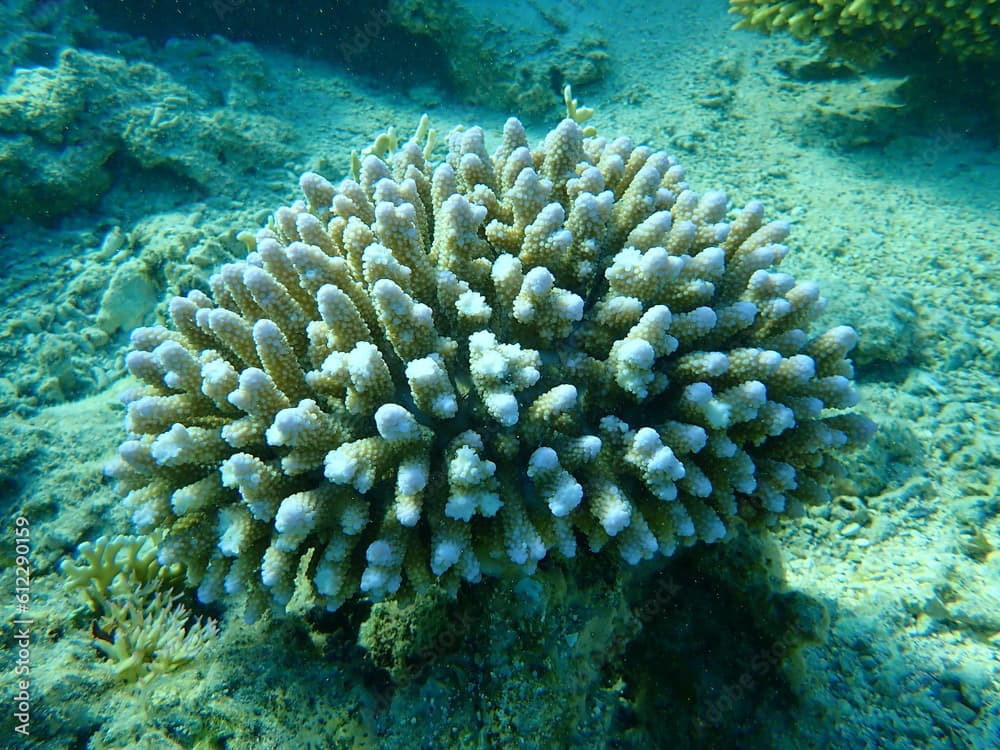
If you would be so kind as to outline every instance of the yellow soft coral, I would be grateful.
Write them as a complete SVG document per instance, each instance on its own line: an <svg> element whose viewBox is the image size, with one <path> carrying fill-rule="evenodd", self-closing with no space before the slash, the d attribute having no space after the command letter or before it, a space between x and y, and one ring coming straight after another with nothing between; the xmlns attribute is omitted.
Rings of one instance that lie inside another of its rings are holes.
<svg viewBox="0 0 1000 750"><path fill-rule="evenodd" d="M134 536L103 537L79 546L76 560L66 562L60 567L67 579L66 590L80 592L96 617L94 646L112 660L115 676L126 682L147 680L157 674L173 671L191 662L219 632L213 619L192 619L190 611L178 601L182 595L172 591L183 579L183 568L179 565L164 566L158 561L156 549L163 535L156 533L148 537Z"/></svg>

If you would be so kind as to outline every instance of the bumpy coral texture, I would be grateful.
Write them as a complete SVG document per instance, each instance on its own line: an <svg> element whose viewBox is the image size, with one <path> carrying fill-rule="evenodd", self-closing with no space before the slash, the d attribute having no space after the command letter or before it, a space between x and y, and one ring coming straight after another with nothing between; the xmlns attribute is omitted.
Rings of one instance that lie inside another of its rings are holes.
<svg viewBox="0 0 1000 750"><path fill-rule="evenodd" d="M835 51L846 56L864 59L902 49L917 44L934 46L945 57L962 61L997 62L1000 58L1000 0L826 0L730 0L731 12L744 15L736 27L768 32L786 29L800 39L821 38Z"/></svg>
<svg viewBox="0 0 1000 750"><path fill-rule="evenodd" d="M280 610L297 591L332 610L360 592L375 600L515 569L529 575L549 552L574 556L579 545L636 562L695 543L723 540L742 522L767 523L828 497L822 483L839 471L836 454L867 439L872 423L846 410L857 402L846 354L856 342L853 330L839 326L810 339L806 328L823 305L817 286L771 269L786 255L787 223L765 221L758 201L731 213L724 193L689 190L683 170L668 154L618 138L588 137L568 118L531 150L520 122L511 118L492 157L479 127L452 131L444 163L431 164L413 139L385 161L369 154L357 178L335 187L314 172L300 178L306 201L279 209L245 261L226 265L210 280L211 296L195 290L170 302L171 327L138 328L126 364L143 385L127 397L126 439L113 466L140 530L168 529L159 553L162 563L183 562L203 601L244 591L254 615L270 601Z"/></svg>

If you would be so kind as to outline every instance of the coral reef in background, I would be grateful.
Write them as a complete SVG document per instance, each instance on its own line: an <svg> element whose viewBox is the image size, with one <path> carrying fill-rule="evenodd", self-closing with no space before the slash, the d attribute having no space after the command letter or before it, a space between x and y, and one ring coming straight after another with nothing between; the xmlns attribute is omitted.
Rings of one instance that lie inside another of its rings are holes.
<svg viewBox="0 0 1000 750"><path fill-rule="evenodd" d="M159 169L209 190L232 191L237 176L289 157L290 130L274 118L230 105L216 106L194 90L179 83L161 69L145 62L130 63L121 58L70 48L60 52L56 66L17 69L0 97L0 189L7 198L0 207L0 223L16 217L52 220L79 207L94 205L111 186L114 169L130 165L142 170Z"/></svg>
<svg viewBox="0 0 1000 750"><path fill-rule="evenodd" d="M584 85L602 80L610 67L600 10L585 3L545 3L534 0L374 0L365 4L340 0L305 0L291 5L274 0L199 2L192 0L151 0L139 6L112 0L94 0L89 4L105 25L159 43L170 38L201 38L218 34L324 61L368 77L376 86L396 91L424 87L428 82L451 88L466 101L534 117L554 115L563 84Z"/></svg>
<svg viewBox="0 0 1000 750"><path fill-rule="evenodd" d="M1000 61L1000 0L933 0L924 3L905 0L730 0L730 12L743 16L733 27L769 33L787 31L799 40L816 42L807 63L787 60L782 63L789 75L807 82L801 91L809 99L818 88L830 89L816 104L817 126L809 131L849 147L883 144L914 128L921 132L950 129L983 135L995 141L1000 135L1000 84L995 73ZM873 76L858 75L869 70Z"/></svg>
<svg viewBox="0 0 1000 750"><path fill-rule="evenodd" d="M801 40L819 39L834 53L853 59L870 60L917 47L933 49L945 59L965 62L1000 63L1000 3L996 0L932 0L921 2L905 0L730 0L731 12L743 15L735 28L747 28L768 33L785 29Z"/></svg>
<svg viewBox="0 0 1000 750"><path fill-rule="evenodd" d="M568 83L578 86L599 82L607 74L609 62L604 35L589 8L584 4L547 4L523 0L392 0L388 4L388 18L393 23L442 50L450 81L464 99L473 103L521 113L524 117L541 117L552 114L558 106L563 85Z"/></svg>
<svg viewBox="0 0 1000 750"><path fill-rule="evenodd" d="M635 563L697 543L726 540L743 524L767 523L829 498L823 483L840 471L836 455L867 440L874 426L849 408L857 402L846 353L855 345L854 330L841 326L810 337L807 326L824 306L817 286L772 269L786 254L787 223L767 221L758 201L731 214L725 193L691 191L682 167L666 154L621 138L588 137L568 118L531 149L519 120L509 119L491 157L481 128L455 128L443 163L424 158L425 127L386 160L369 153L357 179L335 186L313 172L301 176L305 200L278 210L245 261L226 265L210 279L211 296L198 290L170 301L171 327L137 328L126 366L141 383L127 394L126 439L107 471L117 479L138 530L166 532L158 552L162 564L182 563L205 603L227 594L245 596L250 617L297 596L332 610L359 594L380 600L513 570L530 575L550 550L571 558L579 545Z"/></svg>

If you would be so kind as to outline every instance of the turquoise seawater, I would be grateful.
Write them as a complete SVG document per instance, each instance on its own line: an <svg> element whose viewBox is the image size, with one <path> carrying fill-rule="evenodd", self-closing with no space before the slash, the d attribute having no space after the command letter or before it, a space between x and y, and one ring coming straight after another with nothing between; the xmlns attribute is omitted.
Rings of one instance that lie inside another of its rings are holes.
<svg viewBox="0 0 1000 750"><path fill-rule="evenodd" d="M859 49L737 29L727 0L384 0L369 2L2 0L0 14L0 747L61 749L578 748L986 749L1000 747L1000 69L1000 5L969 0L914 26L915 2L899 7L895 31L871 18ZM857 336L850 369L795 337L808 326L811 337L835 327L832 348ZM847 450L862 421L821 423L816 404L841 407L877 425L867 444ZM737 250L741 211L764 209L757 260ZM839 13L858 4L801 0L778 10ZM767 257L757 273L731 293L731 268ZM470 362L484 332L506 345ZM647 280L602 308L602 296L638 277ZM580 134L579 149L560 152L556 129ZM975 42L968 60L950 54L964 34ZM510 116L523 123L524 148L515 152ZM739 376L738 354L756 347L754 365ZM581 216L603 216L588 245ZM296 323L271 336L266 319Z"/></svg>

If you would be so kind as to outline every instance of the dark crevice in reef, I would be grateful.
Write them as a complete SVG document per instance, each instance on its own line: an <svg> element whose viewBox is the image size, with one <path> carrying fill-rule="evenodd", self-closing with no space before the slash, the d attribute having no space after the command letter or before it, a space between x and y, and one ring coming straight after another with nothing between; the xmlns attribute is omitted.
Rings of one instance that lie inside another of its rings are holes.
<svg viewBox="0 0 1000 750"><path fill-rule="evenodd" d="M626 685L614 720L617 735L636 741L625 746L740 748L764 745L776 725L793 723L800 706L790 677L799 649L822 638L827 625L825 609L819 602L796 592L783 591L777 551L754 537L743 536L736 543L683 552L635 588L632 610L641 623L640 634L627 644L620 669Z"/></svg>
<svg viewBox="0 0 1000 750"><path fill-rule="evenodd" d="M829 623L823 603L785 588L779 551L772 541L750 534L742 534L726 544L680 550L674 557L633 567L583 552L572 560L544 559L534 579L490 579L460 591L456 600L439 590L409 601L374 605L357 641L366 652L363 680L377 697L379 722L388 742L429 693L438 696L454 721L475 721L479 738L499 743L513 731L526 738L523 748L599 747L634 750L654 747L730 749L771 746L776 736L795 734L791 727L810 710L797 697L796 681L803 675L799 650L821 639ZM449 736L454 724L425 719L429 746ZM513 713L509 707L521 705L530 692L533 712ZM595 744L597 737L614 736L614 744Z"/></svg>
<svg viewBox="0 0 1000 750"><path fill-rule="evenodd" d="M327 62L368 77L385 86L411 85L426 82L445 82L449 76L443 48L431 37L416 35L391 22L386 0L364 3L335 0L289 3L266 0L213 0L207 3L188 0L153 0L138 5L118 0L92 0L86 4L107 28L145 38L155 44L162 44L171 38L204 38L219 34L233 41L246 41Z"/></svg>

